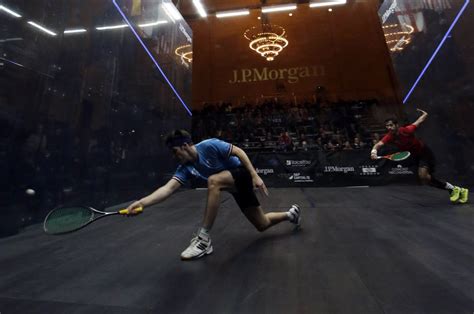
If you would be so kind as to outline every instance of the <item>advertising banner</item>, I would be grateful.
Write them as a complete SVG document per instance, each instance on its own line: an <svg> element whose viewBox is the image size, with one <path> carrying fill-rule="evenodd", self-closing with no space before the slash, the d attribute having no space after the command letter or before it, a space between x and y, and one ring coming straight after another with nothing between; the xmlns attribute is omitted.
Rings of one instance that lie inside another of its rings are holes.
<svg viewBox="0 0 474 314"><path fill-rule="evenodd" d="M286 187L291 186L300 187L323 186L345 186L368 185L384 185L392 183L416 183L416 175L417 171L413 160L408 159L401 162L395 162L387 160L380 160L374 161L370 159L370 150L355 150L353 151L329 152L324 151L281 153L275 153L265 152L248 154L257 171L268 187Z"/></svg>

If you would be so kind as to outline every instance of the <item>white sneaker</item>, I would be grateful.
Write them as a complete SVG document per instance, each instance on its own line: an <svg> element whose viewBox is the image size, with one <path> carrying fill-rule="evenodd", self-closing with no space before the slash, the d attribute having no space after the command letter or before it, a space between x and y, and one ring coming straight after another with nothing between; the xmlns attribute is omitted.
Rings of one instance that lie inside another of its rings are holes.
<svg viewBox="0 0 474 314"><path fill-rule="evenodd" d="M197 236L191 239L191 243L181 254L181 259L184 260L198 259L199 258L212 253L213 252L213 248L211 244L211 239L209 238L206 239L200 236Z"/></svg>
<svg viewBox="0 0 474 314"><path fill-rule="evenodd" d="M290 222L296 225L296 226L298 229L301 225L301 211L299 205L295 204L293 204L289 210Z"/></svg>

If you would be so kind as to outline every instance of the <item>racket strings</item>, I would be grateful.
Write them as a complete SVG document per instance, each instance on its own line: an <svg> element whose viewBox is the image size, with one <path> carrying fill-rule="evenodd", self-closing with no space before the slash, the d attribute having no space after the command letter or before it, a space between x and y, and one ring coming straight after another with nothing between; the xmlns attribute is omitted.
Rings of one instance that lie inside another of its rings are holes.
<svg viewBox="0 0 474 314"><path fill-rule="evenodd" d="M92 210L88 208L84 207L74 207L72 208L63 208L52 211L46 218L44 223L44 227L45 231L52 234L56 234L68 232L78 229L89 223L93 218L94 214Z"/></svg>

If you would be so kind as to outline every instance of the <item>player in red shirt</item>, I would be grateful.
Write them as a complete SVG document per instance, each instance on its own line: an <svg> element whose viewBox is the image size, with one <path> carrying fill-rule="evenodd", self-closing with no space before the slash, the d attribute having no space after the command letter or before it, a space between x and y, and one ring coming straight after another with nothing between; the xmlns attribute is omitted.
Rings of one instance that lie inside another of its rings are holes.
<svg viewBox="0 0 474 314"><path fill-rule="evenodd" d="M468 199L468 189L455 186L447 182L443 182L435 178L433 174L435 171L436 161L433 153L430 148L419 139L415 137L415 131L422 122L424 122L428 115L428 113L420 109L416 109L423 114L413 123L404 127L399 127L397 120L392 118L385 120L385 128L389 131L379 142L375 144L371 152L371 159L377 159L377 152L379 148L386 144L391 143L398 147L399 151L408 151L417 159L418 167L418 175L422 183L427 184L442 189L450 191L450 200L454 203L466 203Z"/></svg>

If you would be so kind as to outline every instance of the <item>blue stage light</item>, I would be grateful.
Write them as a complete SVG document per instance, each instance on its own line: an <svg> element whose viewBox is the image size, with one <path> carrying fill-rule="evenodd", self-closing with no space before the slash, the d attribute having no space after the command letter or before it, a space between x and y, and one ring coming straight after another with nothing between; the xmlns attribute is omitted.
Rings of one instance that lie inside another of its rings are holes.
<svg viewBox="0 0 474 314"><path fill-rule="evenodd" d="M459 18L460 18L470 1L471 0L466 0L466 1L454 20L446 33L438 46L431 57L428 61L415 82L405 97L403 101L403 104L405 104L410 96L427 70L439 51L450 34L451 31L456 24Z"/></svg>
<svg viewBox="0 0 474 314"><path fill-rule="evenodd" d="M165 74L152 54L146 46L142 40L133 27L131 23L127 18L126 16L117 3L116 0L113 0L113 3L118 11L130 28L152 61L156 66L170 87L183 106L190 116L192 116L192 113L188 106L185 103L178 93Z"/></svg>

